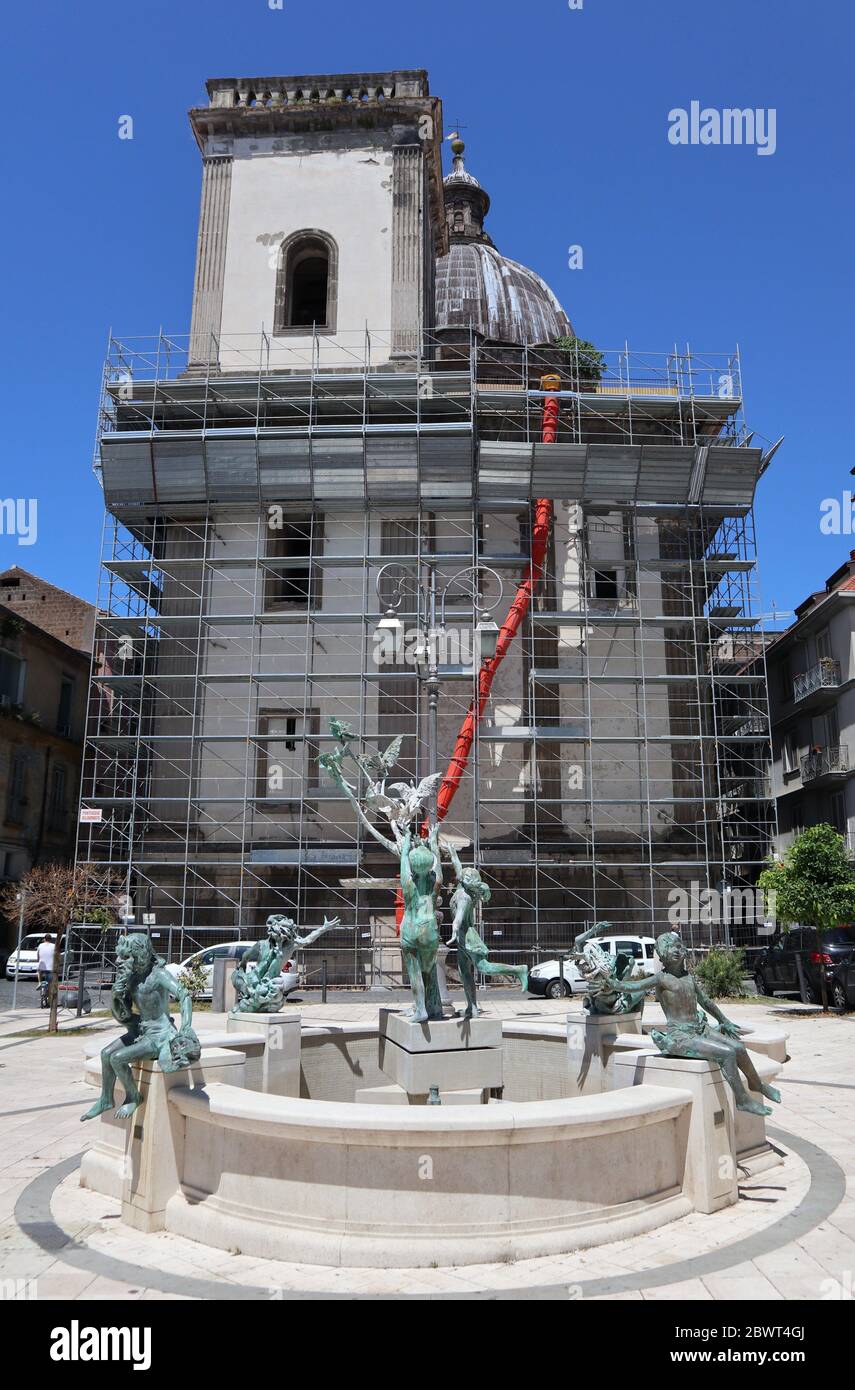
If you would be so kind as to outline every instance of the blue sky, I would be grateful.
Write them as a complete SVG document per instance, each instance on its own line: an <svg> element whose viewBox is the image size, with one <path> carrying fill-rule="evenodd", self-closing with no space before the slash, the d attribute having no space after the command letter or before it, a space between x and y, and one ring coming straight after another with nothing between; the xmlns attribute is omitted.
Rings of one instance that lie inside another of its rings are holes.
<svg viewBox="0 0 855 1390"><path fill-rule="evenodd" d="M45 0L6 11L7 78L3 242L5 330L2 335L5 435L0 494L38 498L39 541L30 547L0 535L0 568L15 562L93 600L103 503L91 466L101 362L109 327L119 336L188 331L201 168L185 110L203 101L206 76L428 67L433 91L444 99L446 131L463 124L468 163L494 199L488 226L500 250L535 267L551 283L581 335L603 346L668 351L675 342L708 352L742 351L747 422L768 439L787 438L758 491L758 527L764 607L791 609L845 558L855 538L820 533L820 502L849 488L854 460L844 407L853 385L853 189L851 155L853 15L844 0L714 0L584 0L580 11L563 0L431 0L430 4L388 0L285 0L281 11L264 0ZM668 111L698 100L702 106L776 108L778 149L770 158L745 147L675 147L667 141ZM568 269L568 245L584 246L584 270ZM118 139L119 117L134 119L134 140Z"/></svg>

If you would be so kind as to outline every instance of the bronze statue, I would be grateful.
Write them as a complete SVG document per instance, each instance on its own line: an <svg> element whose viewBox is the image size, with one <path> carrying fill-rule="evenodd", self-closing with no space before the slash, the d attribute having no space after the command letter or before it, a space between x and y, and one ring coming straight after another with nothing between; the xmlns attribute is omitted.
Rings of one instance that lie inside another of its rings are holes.
<svg viewBox="0 0 855 1390"><path fill-rule="evenodd" d="M656 948L663 970L657 975L621 981L621 987L633 1000L653 991L666 1016L666 1027L652 1030L650 1035L663 1055L717 1062L734 1092L737 1109L759 1115L771 1114L771 1108L752 1098L742 1081L741 1072L751 1090L777 1103L782 1099L777 1089L761 1081L750 1055L740 1038L740 1030L706 995L700 984L688 969L686 947L675 932L667 932L657 937ZM717 1029L711 1028L705 1014L711 1015L721 1026Z"/></svg>
<svg viewBox="0 0 855 1390"><path fill-rule="evenodd" d="M596 1014L614 1014L643 1008L643 998L634 1002L623 987L624 982L632 977L634 966L633 958L621 952L614 954L607 951L596 941L596 937L612 930L612 923L602 920L575 938L573 955L581 975L587 987L584 1003L587 1011Z"/></svg>
<svg viewBox="0 0 855 1390"><path fill-rule="evenodd" d="M385 751L365 757L355 750L356 737L348 725L338 720L330 720L330 728L338 744L331 753L320 755L319 762L350 802L368 833L398 859L403 910L400 932L400 944L413 996L413 1006L406 1016L417 1023L444 1017L436 969L436 961L440 940L436 899L443 881L436 826L429 826L424 807L442 774L434 774L416 783L396 782L387 787L388 778L400 754L402 738L395 739ZM343 761L349 756L369 784L361 799L343 774ZM387 821L392 838L383 834L369 818L367 812L382 816ZM413 835L417 822L422 832L414 844Z"/></svg>
<svg viewBox="0 0 855 1390"><path fill-rule="evenodd" d="M519 979L523 992L528 988L528 968L524 965L508 965L490 961L488 947L477 931L476 916L479 904L489 902L492 893L475 866L463 866L454 847L443 840L442 846L450 856L455 874L457 886L451 898L453 925L449 945L457 948L458 968L466 1000L463 1017L477 1017L480 1013L476 997L476 970L491 975L509 975Z"/></svg>
<svg viewBox="0 0 855 1390"><path fill-rule="evenodd" d="M80 1119L89 1120L113 1107L116 1080L121 1081L126 1100L116 1111L117 1119L132 1116L142 1102L142 1095L133 1078L132 1063L146 1058L157 1060L163 1072L176 1072L199 1060L202 1045L191 1026L193 998L171 975L155 952L148 936L141 933L129 933L119 939L116 952L117 966L111 1001L113 1015L127 1030L122 1037L108 1044L101 1052L102 1086L100 1097ZM169 999L176 999L180 1005L181 1027L177 1030L169 1011Z"/></svg>
<svg viewBox="0 0 855 1390"><path fill-rule="evenodd" d="M285 964L292 959L298 949L310 945L323 934L340 926L340 918L325 918L321 926L301 937L297 934L297 924L285 915L271 914L267 919L267 939L248 948L230 979L238 996L229 1014L264 1012L278 1012L282 1005L285 992L284 983L281 978Z"/></svg>
<svg viewBox="0 0 855 1390"><path fill-rule="evenodd" d="M400 878L404 909L400 930L401 949L413 996L413 1006L404 1016L415 1022L443 1019L444 1015L436 969L436 962L440 939L437 911L437 894L442 885L441 861L437 843L437 831L433 828L428 843L420 839L413 846L411 829L407 829L403 834L400 847Z"/></svg>

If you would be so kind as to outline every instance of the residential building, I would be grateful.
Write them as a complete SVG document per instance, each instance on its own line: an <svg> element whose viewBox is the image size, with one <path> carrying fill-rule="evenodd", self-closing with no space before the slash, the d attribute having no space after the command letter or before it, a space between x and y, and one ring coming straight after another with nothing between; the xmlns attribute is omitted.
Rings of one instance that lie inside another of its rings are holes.
<svg viewBox="0 0 855 1390"><path fill-rule="evenodd" d="M778 850L785 850L800 829L822 822L831 823L852 845L855 822L855 655L852 648L855 631L855 552L829 576L823 589L809 595L795 610L795 622L766 650L773 735L773 787L778 809Z"/></svg>
<svg viewBox="0 0 855 1390"><path fill-rule="evenodd" d="M34 864L73 860L94 614L94 606L15 566L0 574L0 883L19 880ZM3 921L6 945L10 944L13 927Z"/></svg>

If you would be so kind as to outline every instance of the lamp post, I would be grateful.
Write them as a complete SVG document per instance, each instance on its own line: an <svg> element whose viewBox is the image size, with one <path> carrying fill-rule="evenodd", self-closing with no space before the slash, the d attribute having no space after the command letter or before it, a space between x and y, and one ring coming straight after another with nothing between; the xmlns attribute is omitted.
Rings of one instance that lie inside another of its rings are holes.
<svg viewBox="0 0 855 1390"><path fill-rule="evenodd" d="M480 664L495 657L499 630L491 615L503 598L503 585L500 575L488 566L474 565L462 569L448 579L440 588L438 584L436 559L422 561L422 569L394 560L381 567L376 578L376 593L385 612L378 624L377 631L393 634L396 645L400 642L404 628L400 615L408 586L415 575L418 595L416 643L413 652L416 675L427 686L428 704L428 775L438 772L438 719L440 688L440 674L437 647L440 634L446 632L446 612L449 593L456 588L460 597L470 599L479 616L474 628L473 674L477 674ZM496 581L497 595L490 603L484 601L482 576L490 576ZM384 577L392 570L400 571L385 599L382 590ZM437 790L435 786L431 796L431 809L435 815Z"/></svg>

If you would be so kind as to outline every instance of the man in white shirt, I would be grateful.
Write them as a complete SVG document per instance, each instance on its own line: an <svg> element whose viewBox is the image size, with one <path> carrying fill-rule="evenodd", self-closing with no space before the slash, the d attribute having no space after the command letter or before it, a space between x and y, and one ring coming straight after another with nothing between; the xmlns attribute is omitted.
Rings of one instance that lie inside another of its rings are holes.
<svg viewBox="0 0 855 1390"><path fill-rule="evenodd" d="M55 954L55 945L53 940L50 936L46 935L38 946L37 953L37 969L39 984L45 981L50 982L53 973Z"/></svg>

